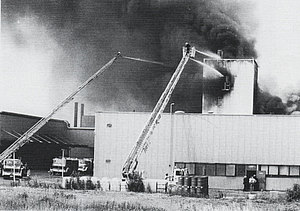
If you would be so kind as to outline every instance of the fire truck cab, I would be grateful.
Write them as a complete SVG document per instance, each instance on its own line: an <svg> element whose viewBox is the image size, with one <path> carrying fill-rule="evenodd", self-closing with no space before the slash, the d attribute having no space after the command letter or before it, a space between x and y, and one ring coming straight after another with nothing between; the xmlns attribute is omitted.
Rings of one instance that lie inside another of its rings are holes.
<svg viewBox="0 0 300 211"><path fill-rule="evenodd" d="M84 159L79 159L79 161L78 170L79 174L84 175L92 175L93 171L93 160L88 158L82 158Z"/></svg>
<svg viewBox="0 0 300 211"><path fill-rule="evenodd" d="M78 159L65 157L63 158L53 158L52 166L51 167L49 171L49 172L51 175L62 174L68 176L78 171Z"/></svg>
<svg viewBox="0 0 300 211"><path fill-rule="evenodd" d="M30 171L27 167L27 165L23 165L23 164L20 159L5 159L2 163L1 176L5 178L13 178L13 176L20 178L30 176Z"/></svg>
<svg viewBox="0 0 300 211"><path fill-rule="evenodd" d="M188 170L185 168L186 169L180 168L175 167L173 170L173 174L172 175L165 178L170 184L177 184L179 179L179 177L188 175Z"/></svg>
<svg viewBox="0 0 300 211"><path fill-rule="evenodd" d="M63 157L65 158L53 158L52 166L51 167L49 171L50 174L53 175L57 175L55 174L61 175L63 172L63 175L68 176L72 175L70 174L88 175L92 175L93 167L93 160L88 158L79 159L77 158Z"/></svg>

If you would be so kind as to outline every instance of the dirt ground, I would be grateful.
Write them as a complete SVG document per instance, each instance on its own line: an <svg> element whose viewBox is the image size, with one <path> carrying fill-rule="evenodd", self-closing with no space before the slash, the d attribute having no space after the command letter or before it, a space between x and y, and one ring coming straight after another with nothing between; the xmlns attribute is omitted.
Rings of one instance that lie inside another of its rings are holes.
<svg viewBox="0 0 300 211"><path fill-rule="evenodd" d="M285 193L257 192L257 198L253 200L247 199L248 194L241 191L209 190L209 198L196 198L179 196L160 193L145 193L123 192L106 192L98 190L68 190L48 188L36 188L20 186L16 187L11 187L12 180L5 180L0 177L0 210L7 209L25 209L30 210L38 208L30 204L35 204L39 201L45 201L45 197L51 201L63 200L56 197L59 196L64 196L63 206L69 207L44 207L40 207L51 210L63 209L74 210L99 210L98 204L104 204L100 210L188 210L229 210L241 210L245 211L260 210L300 210L300 202L286 202L283 197ZM33 171L31 175L31 179L41 181L45 183L61 184L61 176L51 176L45 171ZM12 203L10 200L17 201L21 199L29 205L25 207L8 207L5 205ZM92 204L95 208L90 208ZM26 196L24 200L24 195Z"/></svg>

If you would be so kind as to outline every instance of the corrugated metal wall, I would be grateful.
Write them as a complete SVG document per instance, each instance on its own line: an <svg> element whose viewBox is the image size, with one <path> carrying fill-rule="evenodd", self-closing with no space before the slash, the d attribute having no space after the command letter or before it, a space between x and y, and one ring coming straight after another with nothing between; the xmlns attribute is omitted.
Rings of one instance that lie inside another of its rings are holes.
<svg viewBox="0 0 300 211"><path fill-rule="evenodd" d="M176 136L181 138L176 138L178 155L175 160L182 161L195 161L219 163L231 163L280 164L296 165L300 163L300 154L296 152L300 149L300 143L297 141L300 137L300 132L297 128L300 123L300 117L290 116L244 116L210 115L184 115L180 116L176 116L175 127L177 131Z"/></svg>
<svg viewBox="0 0 300 211"><path fill-rule="evenodd" d="M300 124L300 116L269 116L261 115L257 116L249 115L213 115L191 114L174 114L174 128L173 132L174 154L174 161L181 162L235 163L248 164L300 165L300 154L298 153L300 148L300 131L298 127ZM150 115L149 113L96 113L95 148L95 175L101 177L105 176L112 177L120 177L123 163L130 151L133 147L139 134ZM140 160L139 167L146 171L148 177L155 178L162 178L169 171L170 157L170 143L171 119L169 114L163 114L162 118L155 131L151 139L151 144L146 154L142 155Z"/></svg>
<svg viewBox="0 0 300 211"><path fill-rule="evenodd" d="M121 177L122 166L126 158L135 144L137 138L150 114L142 113L100 113L96 115L96 125L95 148L95 175L101 177L105 176L114 177ZM147 154L142 154L139 165L141 168L147 166L146 173L152 173L148 176L153 177L155 172L158 175L164 175L165 173L166 166L168 166L169 150L169 144L170 134L165 130L170 130L168 119L164 117L163 119L156 129L153 135L154 137Z"/></svg>

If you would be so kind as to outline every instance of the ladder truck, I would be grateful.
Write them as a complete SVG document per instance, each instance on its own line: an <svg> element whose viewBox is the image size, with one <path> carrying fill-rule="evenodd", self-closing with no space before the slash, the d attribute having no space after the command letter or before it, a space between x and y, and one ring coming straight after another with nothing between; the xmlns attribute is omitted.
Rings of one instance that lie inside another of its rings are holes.
<svg viewBox="0 0 300 211"><path fill-rule="evenodd" d="M158 101L151 114L147 122L139 136L135 145L128 156L123 166L122 175L124 179L131 179L138 164L138 159L142 152L147 150L149 143L149 139L153 132L157 124L160 119L163 112L179 79L183 70L189 59L195 57L195 48L186 43L183 49L183 55L181 60L165 89Z"/></svg>
<svg viewBox="0 0 300 211"><path fill-rule="evenodd" d="M0 163L4 161L7 158L14 152L27 143L31 137L32 136L46 124L54 114L58 111L64 106L74 99L74 97L92 81L98 77L100 75L107 69L116 61L118 57L122 57L119 51L113 58L95 73L82 84L72 93L59 104L56 108L52 110L49 114L42 118L28 130L14 142L6 149L0 154Z"/></svg>

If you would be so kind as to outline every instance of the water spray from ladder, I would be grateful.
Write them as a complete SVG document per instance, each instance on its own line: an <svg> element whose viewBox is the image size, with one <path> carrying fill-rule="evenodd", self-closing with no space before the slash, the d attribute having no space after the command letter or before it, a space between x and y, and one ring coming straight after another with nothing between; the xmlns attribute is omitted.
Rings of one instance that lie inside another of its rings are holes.
<svg viewBox="0 0 300 211"><path fill-rule="evenodd" d="M211 70L216 74L221 77L223 77L223 74L222 74L217 70L214 68L210 66L209 65L197 60L190 58L191 60L199 64L204 67L209 68L207 69Z"/></svg>
<svg viewBox="0 0 300 211"><path fill-rule="evenodd" d="M138 61L142 62L155 64L159 65L166 66L164 63L160 62L154 61L143 59L131 57L126 56L122 56L122 58L128 59L131 60Z"/></svg>

